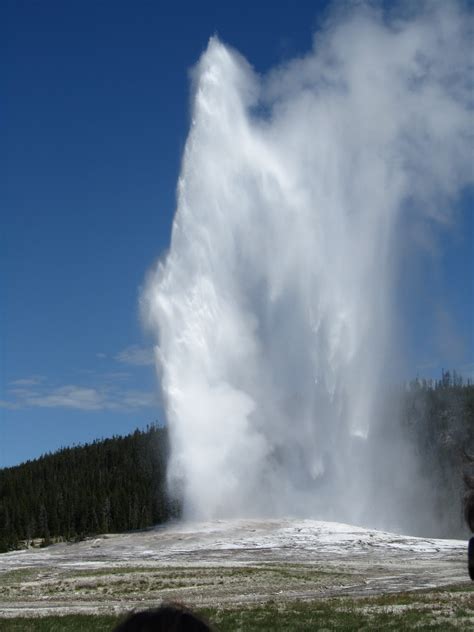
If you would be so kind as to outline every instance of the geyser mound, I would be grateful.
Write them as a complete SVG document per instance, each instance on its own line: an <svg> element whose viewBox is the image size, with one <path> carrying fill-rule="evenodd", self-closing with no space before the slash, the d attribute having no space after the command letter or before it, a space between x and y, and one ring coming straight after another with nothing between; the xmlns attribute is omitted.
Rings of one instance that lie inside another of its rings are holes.
<svg viewBox="0 0 474 632"><path fill-rule="evenodd" d="M381 501L394 506L414 468L399 436L383 442L377 429L377 396L393 346L393 293L398 241L407 237L400 228L409 214L445 218L449 203L471 176L469 91L464 82L470 47L465 15L452 3L392 24L365 7L333 20L315 36L313 52L259 77L238 53L213 38L194 71L192 121L178 185L178 202L169 253L149 277L143 301L147 321L158 337L157 355L171 440L170 484L183 497L186 514L195 518L294 514L328 519L380 524ZM378 503L373 500L381 463L393 466Z"/></svg>

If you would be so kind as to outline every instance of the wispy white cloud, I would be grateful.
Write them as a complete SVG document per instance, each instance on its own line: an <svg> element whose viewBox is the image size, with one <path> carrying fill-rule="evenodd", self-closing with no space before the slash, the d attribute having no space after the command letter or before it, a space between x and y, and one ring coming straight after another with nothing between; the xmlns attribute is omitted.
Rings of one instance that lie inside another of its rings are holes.
<svg viewBox="0 0 474 632"><path fill-rule="evenodd" d="M33 395L37 392L36 387L22 386L17 386L19 387L10 388L8 389L8 393L17 397L26 397L30 395Z"/></svg>
<svg viewBox="0 0 474 632"><path fill-rule="evenodd" d="M39 375L35 375L24 378L22 378L10 381L9 384L12 386L32 386L37 385L44 381L46 377Z"/></svg>
<svg viewBox="0 0 474 632"><path fill-rule="evenodd" d="M99 410L106 407L107 401L98 389L88 388L72 385L66 385L41 395L27 396L24 401L26 405L34 407L61 408L74 408L84 410Z"/></svg>
<svg viewBox="0 0 474 632"><path fill-rule="evenodd" d="M102 374L101 376L104 381L109 382L124 381L129 379L132 377L132 373L125 371L111 371Z"/></svg>
<svg viewBox="0 0 474 632"><path fill-rule="evenodd" d="M142 347L138 345L130 345L123 350L116 354L115 359L119 362L126 364L138 366L154 365L154 358L153 349L150 347Z"/></svg>
<svg viewBox="0 0 474 632"><path fill-rule="evenodd" d="M157 408L159 400L156 392L133 388L133 367L153 365L154 361L152 348L135 344L125 348L113 357L99 351L95 354L98 359L110 358L124 365L129 365L130 371L125 367L115 367L119 370L100 371L89 369L76 370L76 378L72 378L71 383L59 384L40 375L31 375L8 381L7 398L0 401L0 408L11 410L29 408L56 408L75 409L85 411L104 411L108 410L125 411L147 408Z"/></svg>
<svg viewBox="0 0 474 632"><path fill-rule="evenodd" d="M157 397L154 392L120 388L110 383L99 387L69 384L58 386L51 386L43 383L40 388L33 389L29 388L18 388L10 389L9 393L12 397L11 401L0 400L0 407L9 409L28 408L65 408L86 411L114 410L119 411L135 410L141 408L153 408L157 406Z"/></svg>
<svg viewBox="0 0 474 632"><path fill-rule="evenodd" d="M132 409L139 408L151 408L156 407L157 403L157 398L154 392L138 391L134 391L130 390L123 395L122 401L125 406Z"/></svg>
<svg viewBox="0 0 474 632"><path fill-rule="evenodd" d="M15 409L19 408L18 404L17 404L13 402L4 400L0 400L0 408L7 409Z"/></svg>

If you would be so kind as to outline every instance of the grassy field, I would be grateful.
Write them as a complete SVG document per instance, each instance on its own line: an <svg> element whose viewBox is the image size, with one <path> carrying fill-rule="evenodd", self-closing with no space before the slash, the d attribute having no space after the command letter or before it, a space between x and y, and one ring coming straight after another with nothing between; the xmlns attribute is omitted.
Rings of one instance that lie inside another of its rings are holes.
<svg viewBox="0 0 474 632"><path fill-rule="evenodd" d="M242 631L269 631L352 630L440 630L448 632L452 630L470 630L474 628L474 592L472 587L462 587L422 593L406 593L377 597L356 599L352 598L322 599L311 601L293 601L287 602L270 601L257 606L233 608L210 608L197 610L211 621L219 632ZM91 632L111 630L123 617L109 616L70 615L57 617L0 619L0 629L4 632L78 632L86 630Z"/></svg>

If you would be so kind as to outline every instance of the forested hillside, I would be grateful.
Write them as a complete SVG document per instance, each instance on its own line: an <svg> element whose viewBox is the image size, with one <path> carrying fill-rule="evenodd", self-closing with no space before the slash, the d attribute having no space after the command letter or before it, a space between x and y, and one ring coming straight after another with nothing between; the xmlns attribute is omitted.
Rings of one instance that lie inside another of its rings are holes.
<svg viewBox="0 0 474 632"><path fill-rule="evenodd" d="M466 458L466 453L474 454L474 385L469 381L465 381L455 372L443 371L441 379L436 381L415 379L407 386L403 399L401 421L409 440L415 447L420 473L429 483L435 520L433 527L433 534L443 537L462 537L466 532L463 507L466 490L463 480L471 474L473 467Z"/></svg>
<svg viewBox="0 0 474 632"><path fill-rule="evenodd" d="M10 550L39 537L44 546L56 538L77 539L92 534L123 531L142 528L163 522L176 514L177 508L168 500L165 489L165 473L168 449L166 429L150 425L146 431L137 430L129 436L112 438L77 447L67 448L17 466L0 470L0 551Z"/></svg>

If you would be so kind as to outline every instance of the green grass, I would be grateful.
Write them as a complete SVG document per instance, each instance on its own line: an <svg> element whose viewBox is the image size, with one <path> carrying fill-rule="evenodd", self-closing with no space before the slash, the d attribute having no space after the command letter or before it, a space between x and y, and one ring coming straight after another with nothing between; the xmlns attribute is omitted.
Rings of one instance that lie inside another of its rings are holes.
<svg viewBox="0 0 474 632"><path fill-rule="evenodd" d="M449 632L453 630L469 630L473 628L474 604L467 589L461 600L456 597L447 605L448 591L422 595L413 593L361 599L339 598L306 602L281 602L271 601L258 606L233 608L209 608L197 610L214 624L218 632L270 632L323 630L338 632L364 630L391 630L395 631L414 630L420 631L435 630ZM70 615L58 617L0 619L0 631L5 632L49 632L110 631L123 617L103 616Z"/></svg>
<svg viewBox="0 0 474 632"><path fill-rule="evenodd" d="M323 568L294 565L285 566L269 564L256 567L218 568L201 567L185 568L157 568L153 566L91 569L74 569L61 572L49 567L38 570L26 569L16 570L0 575L0 600L12 602L55 597L63 602L73 595L75 599L92 598L102 601L107 600L117 600L145 595L149 599L176 598L176 592L189 589L195 593L198 590L211 596L216 589L232 594L252 595L264 592L263 598L280 593L282 589L289 591L303 590L307 587L325 586L328 582L337 586L349 582L350 576Z"/></svg>
<svg viewBox="0 0 474 632"><path fill-rule="evenodd" d="M316 602L295 602L282 607L273 601L262 606L246 609L237 609L217 611L212 609L202 611L216 626L220 632L252 631L275 632L287 630L304 631L324 630L328 631L383 630L401 631L406 630L436 630L448 632L452 630L472 630L472 624L468 619L474 615L473 611L467 612L458 607L449 617L439 617L430 609L413 608L394 612L389 607L372 610L366 607L371 602L337 599Z"/></svg>
<svg viewBox="0 0 474 632"><path fill-rule="evenodd" d="M37 575L37 571L35 569L27 568L16 569L10 570L0 573L0 585L8 584L18 582L25 581Z"/></svg>
<svg viewBox="0 0 474 632"><path fill-rule="evenodd" d="M30 618L0 619L0 630L4 632L102 632L112 630L119 620L116 616L67 615L67 616L52 617Z"/></svg>

